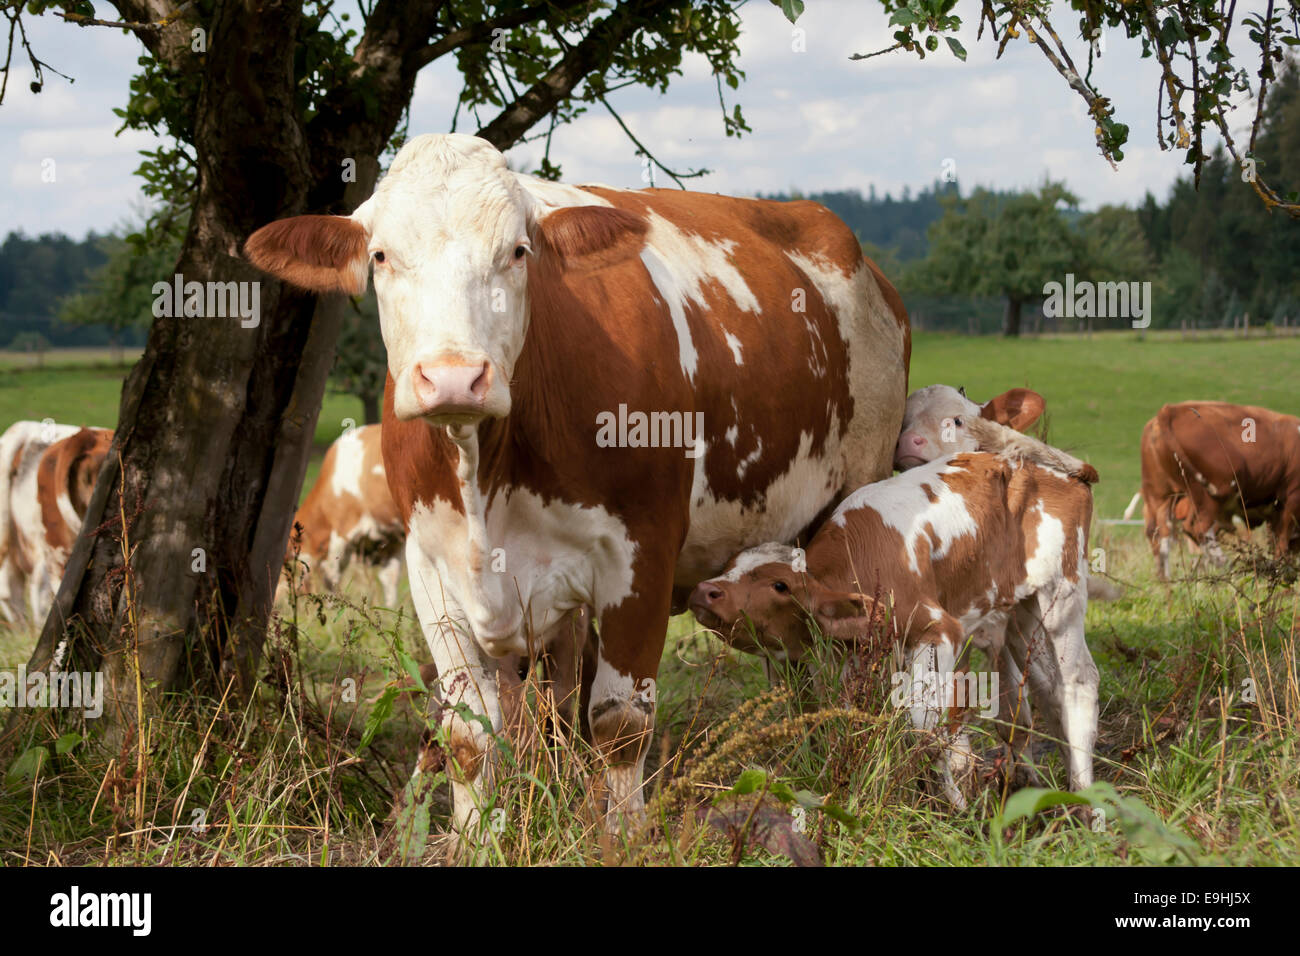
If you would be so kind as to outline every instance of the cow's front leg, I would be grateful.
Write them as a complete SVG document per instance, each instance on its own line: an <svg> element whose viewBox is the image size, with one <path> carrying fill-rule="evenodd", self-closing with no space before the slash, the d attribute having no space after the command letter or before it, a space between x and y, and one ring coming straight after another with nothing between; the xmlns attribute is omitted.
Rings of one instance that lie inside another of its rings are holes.
<svg viewBox="0 0 1300 956"><path fill-rule="evenodd" d="M640 585L631 597L601 613L596 670L592 684L588 714L592 742L603 762L597 793L597 807L604 803L606 827L617 830L622 822L641 820L644 809L642 782L645 761L653 734L657 695L656 678L667 630L671 589L667 582L647 599Z"/></svg>
<svg viewBox="0 0 1300 956"><path fill-rule="evenodd" d="M447 769L452 788L454 829L464 837L473 836L491 794L493 778L492 737L503 729L503 717L497 677L499 662L487 655L474 638L459 607L444 593L434 565L422 555L412 535L408 540L407 555L413 603L439 675L442 722L449 758ZM484 726L478 715L486 716L492 730Z"/></svg>
<svg viewBox="0 0 1300 956"><path fill-rule="evenodd" d="M924 610L936 614L933 626L920 641L910 644L907 652L911 683L908 705L914 730L935 733L941 748L937 766L943 793L956 810L965 810L967 802L960 784L973 767L973 756L968 735L963 726L965 709L956 698L958 648L962 642L961 624L936 606Z"/></svg>
<svg viewBox="0 0 1300 956"><path fill-rule="evenodd" d="M382 589L386 607L390 609L396 609L398 602L399 589L402 567L402 559L399 552L383 563L378 574L378 578Z"/></svg>

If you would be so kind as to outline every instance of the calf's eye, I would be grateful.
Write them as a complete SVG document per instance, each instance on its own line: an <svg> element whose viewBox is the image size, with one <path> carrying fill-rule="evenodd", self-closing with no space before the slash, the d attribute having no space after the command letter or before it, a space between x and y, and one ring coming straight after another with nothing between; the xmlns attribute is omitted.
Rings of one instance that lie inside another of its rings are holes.
<svg viewBox="0 0 1300 956"><path fill-rule="evenodd" d="M376 263L383 263L385 260L385 254L382 250L374 252L373 258Z"/></svg>
<svg viewBox="0 0 1300 956"><path fill-rule="evenodd" d="M517 260L521 259L527 254L527 247L520 245L514 249L514 258Z"/></svg>
<svg viewBox="0 0 1300 956"><path fill-rule="evenodd" d="M954 424L958 427L962 427L962 421L960 417L954 419Z"/></svg>
<svg viewBox="0 0 1300 956"><path fill-rule="evenodd" d="M777 581L773 583L773 589L779 593L787 593L789 589L785 582L781 581Z"/></svg>

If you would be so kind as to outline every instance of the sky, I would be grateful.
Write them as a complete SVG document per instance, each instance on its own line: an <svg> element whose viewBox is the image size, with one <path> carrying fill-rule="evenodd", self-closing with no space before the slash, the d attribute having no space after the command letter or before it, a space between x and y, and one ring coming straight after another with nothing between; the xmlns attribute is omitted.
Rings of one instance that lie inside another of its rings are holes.
<svg viewBox="0 0 1300 956"><path fill-rule="evenodd" d="M1103 35L1104 52L1093 73L1094 86L1111 98L1131 134L1117 171L1099 155L1084 102L1022 35L996 60L996 44L976 38L978 3L961 0L955 11L967 21L959 35L969 55L964 64L942 48L922 61L902 51L863 61L850 61L849 54L883 49L893 43L885 15L876 0L808 0L799 38L777 7L763 0L752 0L742 8L741 66L748 78L729 98L740 103L752 132L739 139L724 136L714 80L702 58L690 58L666 95L634 87L615 92L610 100L634 133L671 169L712 169L689 188L736 195L850 189L914 193L941 175L947 160L966 192L976 184L1004 189L1033 187L1047 177L1065 180L1087 209L1108 203L1139 203L1148 191L1163 199L1174 180L1187 172L1180 151L1161 152L1156 143L1155 105L1158 71L1154 59L1140 59L1140 45L1112 30ZM112 109L124 106L142 48L134 38L114 29L76 27L45 16L27 18L29 35L40 58L75 79L73 84L51 73L40 95L30 93L31 69L25 62L13 69L0 123L0 235L16 229L32 235L57 230L75 236L118 228L141 209L137 152L155 144L151 135L118 129ZM555 134L550 157L562 166L564 181L647 186L636 148L608 114L598 108ZM449 56L420 73L411 107L410 133L448 131L460 82ZM1055 24L1082 69L1087 45L1073 33L1077 16L1058 3ZM524 144L510 151L513 168L533 170L541 156L541 144ZM478 124L462 115L459 131L472 133ZM1233 126L1247 126L1250 117L1240 110ZM54 182L41 180L52 159ZM99 3L99 16L116 17L106 5ZM656 185L672 185L660 174Z"/></svg>

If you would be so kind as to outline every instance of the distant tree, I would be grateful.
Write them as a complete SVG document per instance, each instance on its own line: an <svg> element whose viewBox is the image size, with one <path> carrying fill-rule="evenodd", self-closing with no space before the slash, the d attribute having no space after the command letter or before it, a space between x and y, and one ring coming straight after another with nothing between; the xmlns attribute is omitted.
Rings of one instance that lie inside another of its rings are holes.
<svg viewBox="0 0 1300 956"><path fill-rule="evenodd" d="M376 297L372 287L366 294L353 300L343 318L334 366L329 380L332 390L357 397L362 401L366 425L380 422L387 369L387 355L379 330L379 317Z"/></svg>
<svg viewBox="0 0 1300 956"><path fill-rule="evenodd" d="M76 326L98 326L107 330L116 361L121 362L123 333L129 329L147 329L153 319L154 283L164 279L179 255L181 243L179 236L173 235L155 243L132 243L115 235L98 239L98 246L107 258L103 266L92 272L84 290L62 299L57 319L64 324Z"/></svg>
<svg viewBox="0 0 1300 956"><path fill-rule="evenodd" d="M43 367L45 353L50 349L50 343L44 336L37 332L23 332L15 336L10 345L11 350L35 354L37 367Z"/></svg>
<svg viewBox="0 0 1300 956"><path fill-rule="evenodd" d="M1021 334L1023 305L1042 297L1044 282L1062 279L1067 272L1081 272L1087 258L1087 238L1061 215L1061 207L1075 208L1078 202L1062 183L1047 181L1037 191L1005 196L977 188L968 199L952 198L943 199L944 215L928 229L930 248L927 257L907 272L906 287L931 294L997 295L1005 300L1003 332L1010 337Z"/></svg>

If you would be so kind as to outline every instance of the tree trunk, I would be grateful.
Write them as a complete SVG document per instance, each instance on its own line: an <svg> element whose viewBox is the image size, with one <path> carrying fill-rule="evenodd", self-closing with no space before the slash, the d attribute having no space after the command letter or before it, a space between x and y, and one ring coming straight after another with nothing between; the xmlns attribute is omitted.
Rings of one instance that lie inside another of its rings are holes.
<svg viewBox="0 0 1300 956"><path fill-rule="evenodd" d="M362 395L364 421L368 426L381 423L382 401L382 393L368 393Z"/></svg>
<svg viewBox="0 0 1300 956"><path fill-rule="evenodd" d="M215 677L218 690L234 677L243 693L250 689L342 319L342 298L320 299L296 292L254 270L240 255L244 240L257 226L302 211L346 213L374 190L380 151L400 116L400 105L349 131L355 149L318 160L335 174L322 177L298 117L292 76L298 7L270 3L255 18L239 4L220 4L208 28L207 75L194 117L199 190L177 268L186 281L234 281L259 298L258 324L245 328L240 318L168 316L154 320L144 354L124 383L116 436L59 591L28 668L44 670L61 642L71 639L62 666L102 668L106 676L105 717L117 732L136 720L137 674L151 706L162 692ZM346 183L337 172L338 155L356 158L356 182Z"/></svg>
<svg viewBox="0 0 1300 956"><path fill-rule="evenodd" d="M1004 336L1019 337L1021 332L1021 321L1022 299L1012 296L1007 296L1004 318Z"/></svg>

